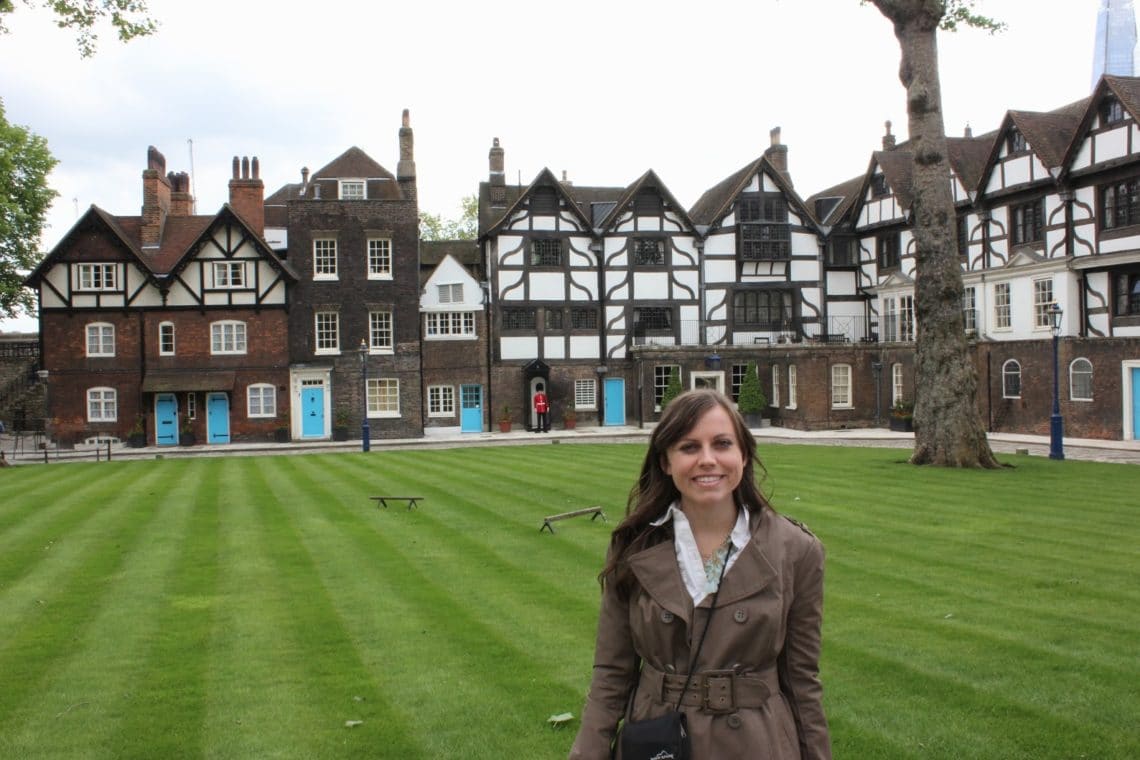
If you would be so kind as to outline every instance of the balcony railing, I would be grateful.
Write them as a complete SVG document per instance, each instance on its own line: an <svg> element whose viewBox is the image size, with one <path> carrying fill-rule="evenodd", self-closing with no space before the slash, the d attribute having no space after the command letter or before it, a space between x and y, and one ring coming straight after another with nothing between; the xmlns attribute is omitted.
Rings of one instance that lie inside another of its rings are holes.
<svg viewBox="0 0 1140 760"><path fill-rule="evenodd" d="M723 345L736 346L802 342L855 343L870 339L864 320L860 317L831 317L823 326L812 324L806 325L790 322L776 326L737 326L731 332L723 325L705 326L702 332L700 321L686 319L676 323L678 329L640 329L635 325L630 340L632 346L710 346Z"/></svg>

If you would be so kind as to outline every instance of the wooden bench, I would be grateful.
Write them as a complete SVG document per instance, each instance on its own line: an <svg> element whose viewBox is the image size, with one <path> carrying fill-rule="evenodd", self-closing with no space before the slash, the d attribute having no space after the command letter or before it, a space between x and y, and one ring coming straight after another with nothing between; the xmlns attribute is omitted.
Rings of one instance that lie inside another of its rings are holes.
<svg viewBox="0 0 1140 760"><path fill-rule="evenodd" d="M425 497L419 496L372 496L371 498L377 502L377 507L388 508L388 501L406 502L408 511L418 506L418 502Z"/></svg>
<svg viewBox="0 0 1140 760"><path fill-rule="evenodd" d="M595 520L600 516L604 522L608 520L600 506L591 507L545 517L543 524L540 528L540 533L544 530L549 530L553 535L554 531L553 522L578 516L588 515L592 515L591 521Z"/></svg>

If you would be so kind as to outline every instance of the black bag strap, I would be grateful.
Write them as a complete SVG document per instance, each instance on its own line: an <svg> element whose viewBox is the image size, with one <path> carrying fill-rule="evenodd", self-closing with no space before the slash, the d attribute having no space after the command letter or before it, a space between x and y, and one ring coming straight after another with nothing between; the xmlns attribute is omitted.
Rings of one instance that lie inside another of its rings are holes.
<svg viewBox="0 0 1140 760"><path fill-rule="evenodd" d="M735 547L730 542L710 605L710 611L697 646L689 665L687 679L678 699L677 703L674 707L674 711L679 711L681 702L691 683L693 672L708 631L712 616L715 611L716 603L730 557ZM636 698L636 694L641 680L640 675L645 659L637 656L635 665L636 681L629 700L627 711L632 708Z"/></svg>

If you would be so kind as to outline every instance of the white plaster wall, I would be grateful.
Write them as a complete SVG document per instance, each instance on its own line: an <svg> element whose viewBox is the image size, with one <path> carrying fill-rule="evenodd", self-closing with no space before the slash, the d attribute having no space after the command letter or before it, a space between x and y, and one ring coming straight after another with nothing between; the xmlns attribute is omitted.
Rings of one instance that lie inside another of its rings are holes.
<svg viewBox="0 0 1140 760"><path fill-rule="evenodd" d="M1096 155L1098 163L1103 163L1110 160L1128 155L1127 148L1127 131L1122 127L1093 136L1096 142Z"/></svg>
<svg viewBox="0 0 1140 760"><path fill-rule="evenodd" d="M604 325L606 329L624 330L626 328L625 321L625 310L622 306L610 305L606 305L604 312Z"/></svg>
<svg viewBox="0 0 1140 760"><path fill-rule="evenodd" d="M820 263L816 260L793 260L790 262L791 268L791 278L793 282L812 281L820 279Z"/></svg>
<svg viewBox="0 0 1140 760"><path fill-rule="evenodd" d="M1101 253L1111 253L1120 251L1136 249L1140 244L1140 236L1129 236L1129 237L1106 239L1099 240L1099 248ZM1082 247L1078 246L1076 250L1080 251Z"/></svg>
<svg viewBox="0 0 1140 760"><path fill-rule="evenodd" d="M447 255L436 267L425 284L420 296L420 308L424 311L461 311L479 308L482 304L482 291L478 282L451 256ZM439 300L439 285L461 283L463 292L463 300L457 303L453 302L441 304Z"/></svg>
<svg viewBox="0 0 1140 760"><path fill-rule="evenodd" d="M534 272L529 275L530 300L565 300L565 285L564 274L557 272Z"/></svg>
<svg viewBox="0 0 1140 760"><path fill-rule="evenodd" d="M686 270L674 270L672 274L673 276L674 288L673 297L678 298L699 298L699 281L698 272L694 269Z"/></svg>
<svg viewBox="0 0 1140 760"><path fill-rule="evenodd" d="M287 230L284 228L266 227L264 233L264 237L269 247L275 250L280 251L287 248L288 238Z"/></svg>
<svg viewBox="0 0 1140 760"><path fill-rule="evenodd" d="M1082 141L1081 146L1073 160L1070 171L1085 168L1091 165L1091 146L1092 144L1090 139L1086 139Z"/></svg>
<svg viewBox="0 0 1140 760"><path fill-rule="evenodd" d="M744 192L760 192L762 187L760 175L756 174L751 177L748 185L744 188Z"/></svg>
<svg viewBox="0 0 1140 760"><path fill-rule="evenodd" d="M502 253L499 262L499 266L520 266L524 265L525 251L523 244L523 238L516 236L500 236L498 240L498 248Z"/></svg>
<svg viewBox="0 0 1140 760"><path fill-rule="evenodd" d="M598 286L598 279L595 270L587 271L571 271L570 276L569 299L573 301L589 301L598 300L597 290Z"/></svg>
<svg viewBox="0 0 1140 760"><path fill-rule="evenodd" d="M843 271L839 272L833 271L827 273L826 280L827 292L831 295L839 296L854 295L857 293L857 281L855 273L851 271Z"/></svg>
<svg viewBox="0 0 1140 760"><path fill-rule="evenodd" d="M729 304L727 298L727 291L719 289L706 291L706 302L708 310L708 314L707 318L710 320L727 320Z"/></svg>
<svg viewBox="0 0 1140 760"><path fill-rule="evenodd" d="M629 280L625 279L628 272L607 270L604 275L606 279L606 293L608 299L621 300L627 300L631 297ZM624 284L618 285L624 281Z"/></svg>
<svg viewBox="0 0 1140 760"><path fill-rule="evenodd" d="M569 337L570 349L570 359L599 359L598 354L598 341L596 337L590 336L573 335Z"/></svg>
<svg viewBox="0 0 1140 760"><path fill-rule="evenodd" d="M636 271L633 278L634 285L632 297L639 300L658 300L670 298L669 277L668 272L652 272Z"/></svg>
<svg viewBox="0 0 1140 760"><path fill-rule="evenodd" d="M625 341L625 337L621 335L612 335L606 337L606 356L620 359L627 357L627 347Z"/></svg>
<svg viewBox="0 0 1140 760"><path fill-rule="evenodd" d="M532 359L538 355L538 340L537 336L502 337L500 343L502 360Z"/></svg>
<svg viewBox="0 0 1140 760"><path fill-rule="evenodd" d="M564 338L560 336L549 336L543 338L543 349L545 358L555 360L565 358L566 342Z"/></svg>
<svg viewBox="0 0 1140 760"><path fill-rule="evenodd" d="M499 292L502 295L508 288L512 288L510 292L500 296L503 300L510 301L516 301L523 300L525 295L522 288L515 287L521 282L523 276L523 272L519 270L513 271L504 271L500 270L498 274Z"/></svg>
<svg viewBox="0 0 1140 760"><path fill-rule="evenodd" d="M680 320L688 322L688 321L695 322L700 319L700 307L694 303L689 305L682 305L679 310Z"/></svg>
<svg viewBox="0 0 1140 760"><path fill-rule="evenodd" d="M706 284L717 283L731 283L736 281L736 267L734 259L718 259L712 260L705 258L705 280Z"/></svg>
<svg viewBox="0 0 1140 760"><path fill-rule="evenodd" d="M704 251L706 258L712 256L731 256L735 255L735 235L729 231L723 231L711 235L706 239Z"/></svg>
<svg viewBox="0 0 1140 760"><path fill-rule="evenodd" d="M552 231L557 229L557 218L552 216L537 216L531 215L530 220L532 229L539 231Z"/></svg>

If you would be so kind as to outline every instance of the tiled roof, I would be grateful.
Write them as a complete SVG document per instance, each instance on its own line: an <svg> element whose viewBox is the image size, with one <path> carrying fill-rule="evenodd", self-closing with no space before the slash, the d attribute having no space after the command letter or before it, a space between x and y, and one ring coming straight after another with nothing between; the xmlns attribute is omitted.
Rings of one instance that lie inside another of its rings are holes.
<svg viewBox="0 0 1140 760"><path fill-rule="evenodd" d="M909 209L913 201L913 171L914 157L912 152L900 146L892 150L886 151L874 151L873 156L875 161L882 170L891 191L904 209Z"/></svg>
<svg viewBox="0 0 1140 760"><path fill-rule="evenodd" d="M948 159L955 174L969 193L977 190L995 139L997 135L997 131L976 137L968 138L947 137L947 144Z"/></svg>
<svg viewBox="0 0 1140 760"><path fill-rule="evenodd" d="M1076 133L1084 113L1077 114L1062 109L1057 111L1045 112L1009 111L1009 117L1024 137L1034 153L1049 170L1062 167L1066 152ZM1087 105L1087 97L1083 102Z"/></svg>
<svg viewBox="0 0 1140 760"><path fill-rule="evenodd" d="M615 218L621 215L643 189L655 189L665 201L681 218L685 225L691 229L693 225L684 209L653 170L648 170L624 190L612 205L609 211L598 227L608 227L614 223Z"/></svg>
<svg viewBox="0 0 1140 760"><path fill-rule="evenodd" d="M353 146L312 175L313 179L360 178L385 178L395 180L395 177L358 147Z"/></svg>
<svg viewBox="0 0 1140 760"><path fill-rule="evenodd" d="M864 184L865 174L861 174L837 185L814 194L805 200L805 204L818 223L825 226L833 226L841 220L858 199L860 191ZM821 218L816 212L821 201L827 199L838 199Z"/></svg>
<svg viewBox="0 0 1140 760"><path fill-rule="evenodd" d="M701 195L689 211L689 216L694 224L710 226L724 216L728 207L751 175L759 170L762 159L756 159L727 177Z"/></svg>

